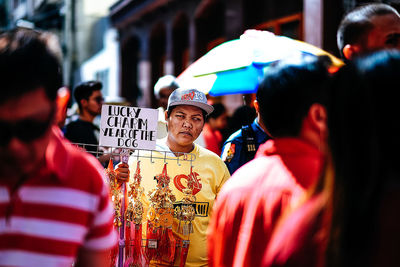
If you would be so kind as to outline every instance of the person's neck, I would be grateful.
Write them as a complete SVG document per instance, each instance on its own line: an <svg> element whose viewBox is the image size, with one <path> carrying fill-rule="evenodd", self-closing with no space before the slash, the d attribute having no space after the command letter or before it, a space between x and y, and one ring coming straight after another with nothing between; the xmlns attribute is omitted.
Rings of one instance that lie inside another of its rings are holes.
<svg viewBox="0 0 400 267"><path fill-rule="evenodd" d="M326 151L326 141L319 131L301 131L299 136L299 140L300 139L308 143L322 152L320 153L325 153Z"/></svg>
<svg viewBox="0 0 400 267"><path fill-rule="evenodd" d="M180 153L189 153L194 150L195 145L192 143L191 145L185 146L181 146L177 144L175 143L177 142L172 141L167 137L166 141L166 145L168 146L171 151L172 152L173 152L175 156L180 156Z"/></svg>
<svg viewBox="0 0 400 267"><path fill-rule="evenodd" d="M268 132L266 128L262 122L259 113L256 118L256 120L258 124L265 133L269 133Z"/></svg>
<svg viewBox="0 0 400 267"><path fill-rule="evenodd" d="M80 114L79 118L80 120L92 123L95 117L95 116L92 115L86 112L82 112L84 113Z"/></svg>

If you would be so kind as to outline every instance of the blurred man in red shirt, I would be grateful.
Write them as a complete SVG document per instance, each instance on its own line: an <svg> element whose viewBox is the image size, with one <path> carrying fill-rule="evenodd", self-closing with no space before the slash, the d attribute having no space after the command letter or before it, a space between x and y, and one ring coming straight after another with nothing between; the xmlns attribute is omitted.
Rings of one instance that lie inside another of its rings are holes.
<svg viewBox="0 0 400 267"><path fill-rule="evenodd" d="M238 169L223 187L217 199L209 228L208 239L208 253L211 266L260 266L267 247L268 242L275 225L282 215L298 204L308 189L315 184L319 177L323 166L327 135L326 122L325 96L329 77L327 69L328 62L323 59L310 56L303 56L298 58L280 62L275 66L270 67L258 89L257 98L260 103L260 111L261 119L269 133L273 138L260 146L255 159Z"/></svg>

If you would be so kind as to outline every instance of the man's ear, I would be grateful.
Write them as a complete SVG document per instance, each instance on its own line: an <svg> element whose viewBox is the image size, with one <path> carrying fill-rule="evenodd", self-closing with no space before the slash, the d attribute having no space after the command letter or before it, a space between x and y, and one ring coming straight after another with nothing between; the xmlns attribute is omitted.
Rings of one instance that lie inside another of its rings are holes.
<svg viewBox="0 0 400 267"><path fill-rule="evenodd" d="M56 106L57 107L56 116L58 125L62 127L64 125L66 117L68 102L70 98L71 95L69 89L66 87L62 87L57 91Z"/></svg>
<svg viewBox="0 0 400 267"><path fill-rule="evenodd" d="M259 104L257 100L255 100L253 101L254 107L257 113L259 113Z"/></svg>
<svg viewBox="0 0 400 267"><path fill-rule="evenodd" d="M80 102L80 103L82 107L86 107L87 106L89 101L85 99L81 99Z"/></svg>
<svg viewBox="0 0 400 267"><path fill-rule="evenodd" d="M308 113L308 119L310 123L312 128L323 134L327 134L327 113L326 109L323 105L316 103L312 105L311 106Z"/></svg>
<svg viewBox="0 0 400 267"><path fill-rule="evenodd" d="M360 54L361 50L361 49L360 45L356 44L348 44L346 45L345 45L342 51L344 57L348 60L349 60L353 59L356 55Z"/></svg>
<svg viewBox="0 0 400 267"><path fill-rule="evenodd" d="M165 119L166 122L168 119L168 112L167 109L164 113Z"/></svg>

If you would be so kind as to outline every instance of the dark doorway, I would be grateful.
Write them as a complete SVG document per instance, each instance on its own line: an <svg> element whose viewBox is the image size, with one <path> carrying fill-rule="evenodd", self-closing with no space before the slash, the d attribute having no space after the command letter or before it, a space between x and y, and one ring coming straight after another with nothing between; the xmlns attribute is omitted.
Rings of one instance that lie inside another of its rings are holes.
<svg viewBox="0 0 400 267"><path fill-rule="evenodd" d="M174 20L172 37L173 39L173 47L172 54L174 65L174 75L177 76L186 68L189 62L189 18L183 13L179 13Z"/></svg>
<svg viewBox="0 0 400 267"><path fill-rule="evenodd" d="M139 53L140 49L139 44L139 39L134 36L130 36L121 42L121 89L121 96L127 99L132 105L136 106L137 99L140 95L140 91L138 85L138 69Z"/></svg>
<svg viewBox="0 0 400 267"><path fill-rule="evenodd" d="M151 74L151 88L153 88L158 79L163 75L164 71L164 66L166 54L166 29L164 24L158 22L153 28L151 32L150 39L150 52ZM152 91L151 106L156 109L156 101L153 90Z"/></svg>
<svg viewBox="0 0 400 267"><path fill-rule="evenodd" d="M203 0L196 11L196 17L195 21L196 29L196 59L202 56L208 51L217 45L225 41L224 36L225 7L222 1L216 0Z"/></svg>

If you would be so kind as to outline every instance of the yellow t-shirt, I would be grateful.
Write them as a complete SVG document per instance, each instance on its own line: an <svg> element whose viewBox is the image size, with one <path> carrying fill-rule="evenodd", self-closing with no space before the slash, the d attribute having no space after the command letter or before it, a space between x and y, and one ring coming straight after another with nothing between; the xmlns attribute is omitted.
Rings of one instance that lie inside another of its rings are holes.
<svg viewBox="0 0 400 267"><path fill-rule="evenodd" d="M156 188L156 181L153 177L162 173L165 162L167 162L167 172L170 177L170 182L169 186L176 198L175 207L179 206L184 195L181 190L186 188L187 177L190 173L191 165L194 166L192 170L198 181L195 194L196 200L195 204L196 215L193 221L193 232L189 236L190 244L186 264L185 266L208 266L206 240L206 233L215 199L222 186L230 176L228 169L222 160L214 153L206 149L196 145L191 153L183 156L177 157L170 153L160 153L158 150L170 150L165 144L165 139L157 140L157 151L139 151L139 156L137 156L138 150L130 157L129 161L131 182L135 173L138 159L140 160L140 164L142 179L141 185L144 189L145 195L143 199L144 213L143 220L146 220L147 209L149 205L148 196L149 191ZM177 230L179 222L175 217L172 228L174 233L185 239L181 234L177 234ZM179 266L179 255L176 256L175 266ZM191 162L191 154L196 158ZM155 263L154 266L163 266L159 263ZM143 228L145 232L146 228L144 223Z"/></svg>

